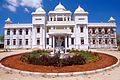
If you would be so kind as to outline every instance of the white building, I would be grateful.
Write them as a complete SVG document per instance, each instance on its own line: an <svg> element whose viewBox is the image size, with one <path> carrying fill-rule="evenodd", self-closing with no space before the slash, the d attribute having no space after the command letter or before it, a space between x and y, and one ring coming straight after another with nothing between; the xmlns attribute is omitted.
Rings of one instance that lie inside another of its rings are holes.
<svg viewBox="0 0 120 80"><path fill-rule="evenodd" d="M112 48L117 47L116 38L116 26L115 19L111 17L106 23L89 23L88 20L88 12L87 12L82 8L79 6L75 11L73 16L70 15L72 15L71 11L67 10L60 2L55 8L53 11L49 11L48 15L47 17L46 13L42 7L38 8L35 12L32 13L32 23L30 24L12 24L11 20L9 18L6 20L4 36L4 42L5 48L33 48L50 49L54 49L57 47L63 47L67 49L73 49L71 48L78 49L99 48Z"/></svg>

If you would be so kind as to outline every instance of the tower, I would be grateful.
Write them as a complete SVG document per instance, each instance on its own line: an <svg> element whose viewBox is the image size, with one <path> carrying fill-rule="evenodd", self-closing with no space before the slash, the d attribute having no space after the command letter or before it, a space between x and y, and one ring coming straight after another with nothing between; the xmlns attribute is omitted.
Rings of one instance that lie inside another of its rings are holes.
<svg viewBox="0 0 120 80"><path fill-rule="evenodd" d="M45 29L46 17L46 13L42 7L38 7L40 8L36 9L36 11L32 13L32 25L33 23L32 32L32 44L33 48L39 47L37 48L45 49Z"/></svg>
<svg viewBox="0 0 120 80"><path fill-rule="evenodd" d="M77 38L75 40L77 41L75 43L77 44L75 44L77 49L81 48L84 49L88 49L88 43L89 45L88 40L88 26L87 28L88 22L88 12L85 11L82 7L78 6L79 7L75 10L74 15L75 25L76 23L75 28L75 32L76 30L75 36L76 34L75 38Z"/></svg>

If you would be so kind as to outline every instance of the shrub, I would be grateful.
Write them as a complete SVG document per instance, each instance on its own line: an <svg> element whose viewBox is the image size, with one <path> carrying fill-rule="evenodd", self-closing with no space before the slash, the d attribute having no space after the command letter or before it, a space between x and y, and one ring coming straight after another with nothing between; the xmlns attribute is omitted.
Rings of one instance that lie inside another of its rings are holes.
<svg viewBox="0 0 120 80"><path fill-rule="evenodd" d="M30 64L39 65L50 66L54 66L58 67L67 66L78 65L82 65L86 63L88 63L92 61L96 61L100 59L99 55L97 53L93 53L86 51L82 51L74 50L70 51L73 53L74 52L76 53L72 56L69 55L65 58L63 58L61 59L59 54L56 54L56 55L52 57L50 55L49 56L47 51L46 51L36 50L38 51L34 51L29 54L28 54L21 56L20 60L24 62L26 62Z"/></svg>

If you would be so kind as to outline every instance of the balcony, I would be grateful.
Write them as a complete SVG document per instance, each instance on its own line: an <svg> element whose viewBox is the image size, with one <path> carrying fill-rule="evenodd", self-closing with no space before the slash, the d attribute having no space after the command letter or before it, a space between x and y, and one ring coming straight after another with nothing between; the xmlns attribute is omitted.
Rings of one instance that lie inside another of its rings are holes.
<svg viewBox="0 0 120 80"><path fill-rule="evenodd" d="M88 27L116 27L116 23L90 23L89 22Z"/></svg>
<svg viewBox="0 0 120 80"><path fill-rule="evenodd" d="M75 22L73 21L47 21L47 24L45 25L50 26L70 26L68 25L72 26L70 25L74 26L75 24Z"/></svg>
<svg viewBox="0 0 120 80"><path fill-rule="evenodd" d="M70 29L50 29L48 34L51 35L71 35L72 34Z"/></svg>

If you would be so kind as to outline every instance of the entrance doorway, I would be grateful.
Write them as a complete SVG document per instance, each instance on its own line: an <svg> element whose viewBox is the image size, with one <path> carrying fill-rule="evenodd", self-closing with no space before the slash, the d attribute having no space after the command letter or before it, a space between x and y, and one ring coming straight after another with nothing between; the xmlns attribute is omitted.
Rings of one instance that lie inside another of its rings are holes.
<svg viewBox="0 0 120 80"><path fill-rule="evenodd" d="M55 36L55 47L65 47L65 37L63 36Z"/></svg>

